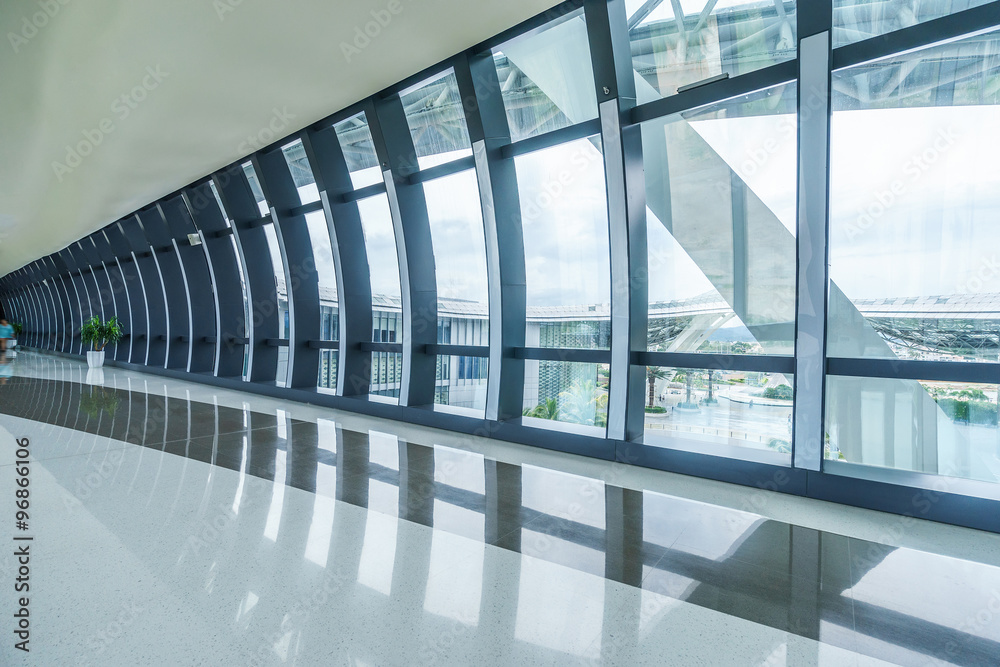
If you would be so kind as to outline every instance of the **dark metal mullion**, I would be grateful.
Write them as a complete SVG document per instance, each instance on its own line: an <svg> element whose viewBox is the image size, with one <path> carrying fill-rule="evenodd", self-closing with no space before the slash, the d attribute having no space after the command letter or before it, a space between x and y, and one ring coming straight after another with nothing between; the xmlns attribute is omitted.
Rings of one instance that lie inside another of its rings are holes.
<svg viewBox="0 0 1000 667"><path fill-rule="evenodd" d="M368 396L371 384L371 355L360 348L358 344L370 341L372 336L372 297L369 265L359 207L356 201L345 201L343 195L354 190L350 174L335 128L331 126L316 130L309 130L303 134L302 140L324 208L335 264L337 281L339 334L339 351L337 381L337 393L342 396Z"/></svg>
<svg viewBox="0 0 1000 667"><path fill-rule="evenodd" d="M299 204L298 192L282 150L276 149L266 153L259 153L253 157L254 169L275 221L275 231L286 272L286 293L289 316L289 333L288 368L286 386L295 388L316 387L319 363L319 352L308 345L308 341L318 339L320 334L320 310L318 277L309 232L304 215L291 215L285 213Z"/></svg>
<svg viewBox="0 0 1000 667"><path fill-rule="evenodd" d="M601 121L599 117L562 128L527 138L505 145L501 150L501 157L508 159L594 135L601 133Z"/></svg>
<svg viewBox="0 0 1000 667"><path fill-rule="evenodd" d="M797 62L792 60L734 77L722 80L637 106L631 112L627 124L635 124L688 110L759 90L794 81L797 74Z"/></svg>
<svg viewBox="0 0 1000 667"><path fill-rule="evenodd" d="M243 289L240 283L239 259L227 232L233 231L227 226L223 211L219 209L212 188L212 184L207 181L185 190L182 194L190 216L200 233L207 257L209 274L213 286L212 295L218 326L215 344L215 357L213 368L215 375L222 377L242 377L244 362L244 345L236 343L235 339L244 339L247 328Z"/></svg>
<svg viewBox="0 0 1000 667"><path fill-rule="evenodd" d="M459 356L487 358L490 354L489 346L462 345L450 344L434 344L425 346L428 354L438 355Z"/></svg>
<svg viewBox="0 0 1000 667"><path fill-rule="evenodd" d="M115 344L115 359L122 361L128 361L131 348L132 311L127 287L125 281L125 273L118 261L117 254L112 247L105 230L100 230L91 235L94 244L108 277L108 282L111 287L111 297L114 304L114 314L117 318L122 330L122 341Z"/></svg>
<svg viewBox="0 0 1000 667"><path fill-rule="evenodd" d="M66 272L65 276L73 290L70 306L71 325L68 330L73 334L67 345L69 354L80 354L80 348L77 343L79 328L82 324L83 316L83 297L81 293L81 286L78 282L74 271L75 261L67 248L55 253Z"/></svg>
<svg viewBox="0 0 1000 667"><path fill-rule="evenodd" d="M122 257L123 266L128 268L131 295L129 300L133 305L133 330L131 340L130 362L148 365L163 365L165 347L158 338L159 331L165 331L165 303L161 291L153 291L155 278L155 266L151 257L140 255L145 243L134 215L123 219L107 230L114 250Z"/></svg>
<svg viewBox="0 0 1000 667"><path fill-rule="evenodd" d="M436 271L427 207L422 184L410 184L407 178L418 161L403 106L398 94L386 99L375 98L374 113L368 120L386 186L395 233L402 296L403 332L402 380L399 401L400 405L409 406L433 405L435 396L436 358L425 352L425 345L436 343L438 321Z"/></svg>
<svg viewBox="0 0 1000 667"><path fill-rule="evenodd" d="M1000 2L992 2L981 6L964 10L851 44L839 47L833 51L832 67L836 70L880 59L892 55L920 49L1000 25ZM827 1L815 3L819 5L827 5ZM800 3L800 14L803 5L810 3Z"/></svg>
<svg viewBox="0 0 1000 667"><path fill-rule="evenodd" d="M44 299L40 290L40 279L38 271L37 263L34 262L26 266L27 277L28 282L27 286L33 302L35 310L36 325L33 334L33 346L39 348L43 347L44 339L47 333L48 323L48 314Z"/></svg>
<svg viewBox="0 0 1000 667"><path fill-rule="evenodd" d="M87 280L87 268L78 247L74 248L76 244L72 244L65 249L67 254L72 258L72 266L75 278L79 287L80 303L81 326L95 314L93 308L94 298L93 289ZM81 337L79 349L79 354L83 354L87 351Z"/></svg>
<svg viewBox="0 0 1000 667"><path fill-rule="evenodd" d="M514 160L503 156L503 149L511 143L509 128L492 52L474 52L455 61L454 69L473 148L484 224L489 294L489 350L487 397L485 415L487 420L500 421L519 419L523 408L525 363L511 352L525 344L526 318L526 279L520 204Z"/></svg>
<svg viewBox="0 0 1000 667"><path fill-rule="evenodd" d="M474 156L467 156L439 165L425 169L420 170L410 175L407 179L408 183L412 184L421 183L444 177L475 168L475 160Z"/></svg>
<svg viewBox="0 0 1000 667"><path fill-rule="evenodd" d="M167 359L167 339L170 329L168 306L158 266L146 237L138 213L121 221L120 225L138 267L141 284L144 292L148 318L147 347L145 365L156 367L165 367Z"/></svg>
<svg viewBox="0 0 1000 667"><path fill-rule="evenodd" d="M180 266L180 262L159 203L138 212L137 217L151 253L160 287L164 294L166 306L166 351L165 368L176 369L187 369L189 360L190 332L189 302Z"/></svg>
<svg viewBox="0 0 1000 667"><path fill-rule="evenodd" d="M793 63L798 69L798 161L795 365L792 462L796 468L819 472L823 464L825 432L825 359L827 339L828 293L830 133L830 120L832 0L818 0L807 4L807 10L798 14L798 61Z"/></svg>
<svg viewBox="0 0 1000 667"><path fill-rule="evenodd" d="M128 251L128 247L118 224L111 224L103 230L104 237L119 269L123 282L123 288L126 293L129 311L127 321L123 320L128 343L117 358L122 361L141 363L145 361L145 350L148 326L146 310L145 296L142 286L138 267Z"/></svg>
<svg viewBox="0 0 1000 667"><path fill-rule="evenodd" d="M647 259L645 181L643 169L641 127L622 125L636 105L635 75L632 64L625 0L585 0L585 12L594 77L595 92L599 107L608 209L611 286L611 330L610 375L607 436L614 440L631 440L643 436L646 368L633 363L632 350L646 350L648 319Z"/></svg>
<svg viewBox="0 0 1000 667"><path fill-rule="evenodd" d="M233 228L238 250L241 254L245 273L250 322L246 323L245 337L250 339L248 379L252 382L274 383L278 358L278 350L265 344L266 339L276 338L279 332L277 290L274 270L264 230L255 222L261 218L259 209L241 164L234 164L213 175L213 179Z"/></svg>
<svg viewBox="0 0 1000 667"><path fill-rule="evenodd" d="M696 353L652 352L633 352L634 363L644 366L651 366L705 370L745 371L792 374L795 369L795 359L791 357L752 355L731 355Z"/></svg>
<svg viewBox="0 0 1000 667"><path fill-rule="evenodd" d="M525 360L572 362L607 364L611 362L611 351L607 349L573 348L553 348L519 347L512 350L515 358Z"/></svg>
<svg viewBox="0 0 1000 667"><path fill-rule="evenodd" d="M59 302L60 323L59 328L60 335L58 345L54 347L57 351L65 352L67 337L70 333L69 299L64 280L62 277L60 268L55 261L56 254L47 256L46 260L50 268L51 279Z"/></svg>
<svg viewBox="0 0 1000 667"><path fill-rule="evenodd" d="M1000 364L989 362L983 363L971 362L924 361L893 359L866 359L831 357L825 362L828 375L895 379L1000 384Z"/></svg>
<svg viewBox="0 0 1000 667"><path fill-rule="evenodd" d="M214 288L204 246L191 246L188 236L197 232L182 193L168 200L162 200L160 206L176 252L189 309L189 332L190 340L187 370L191 372L213 372L215 364L216 345L205 340L217 336L219 330L213 294Z"/></svg>

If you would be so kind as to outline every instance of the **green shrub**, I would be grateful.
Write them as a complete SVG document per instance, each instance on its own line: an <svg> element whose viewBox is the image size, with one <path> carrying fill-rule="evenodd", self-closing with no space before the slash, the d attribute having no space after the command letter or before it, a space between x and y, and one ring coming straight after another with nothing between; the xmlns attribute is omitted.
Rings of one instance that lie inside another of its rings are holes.
<svg viewBox="0 0 1000 667"><path fill-rule="evenodd" d="M666 408L662 406L645 406L645 413L661 414L666 412Z"/></svg>
<svg viewBox="0 0 1000 667"><path fill-rule="evenodd" d="M769 399L792 400L793 396L793 391L791 387L785 383L776 387L767 387L763 392L761 397Z"/></svg>
<svg viewBox="0 0 1000 667"><path fill-rule="evenodd" d="M119 321L117 317L112 317L106 322L102 322L99 317L94 316L85 322L81 329L81 338L84 343L93 345L94 351L101 351L109 344L115 344L122 338L124 334Z"/></svg>

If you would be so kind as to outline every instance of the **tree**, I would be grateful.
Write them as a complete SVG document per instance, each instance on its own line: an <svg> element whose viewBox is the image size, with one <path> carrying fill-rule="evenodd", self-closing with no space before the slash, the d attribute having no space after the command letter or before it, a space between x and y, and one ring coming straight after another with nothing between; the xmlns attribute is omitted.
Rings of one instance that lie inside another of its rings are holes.
<svg viewBox="0 0 1000 667"><path fill-rule="evenodd" d="M599 426L607 426L607 412L608 396L607 392L596 385L594 381L590 380L583 381L575 380L568 390L559 393L559 414L563 421L574 423Z"/></svg>
<svg viewBox="0 0 1000 667"><path fill-rule="evenodd" d="M558 403L554 398L550 398L532 408L524 408L522 415L530 417L551 420L558 420L559 416L559 410Z"/></svg>
<svg viewBox="0 0 1000 667"><path fill-rule="evenodd" d="M655 381L658 379L666 379L668 375L668 371L661 367L651 366L647 366L646 371L648 386L648 403L647 407L654 407L655 391Z"/></svg>

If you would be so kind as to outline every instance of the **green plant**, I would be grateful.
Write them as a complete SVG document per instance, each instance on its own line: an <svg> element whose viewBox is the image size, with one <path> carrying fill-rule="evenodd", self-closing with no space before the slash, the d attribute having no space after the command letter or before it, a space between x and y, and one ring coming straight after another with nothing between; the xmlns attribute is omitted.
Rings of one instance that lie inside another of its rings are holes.
<svg viewBox="0 0 1000 667"><path fill-rule="evenodd" d="M645 413L657 414L661 414L666 412L666 408L662 406L645 406Z"/></svg>
<svg viewBox="0 0 1000 667"><path fill-rule="evenodd" d="M99 317L93 316L82 325L81 332L81 336L84 343L93 345L94 351L101 351L109 344L116 344L123 336L123 332L118 318L113 316L106 322L102 322Z"/></svg>
<svg viewBox="0 0 1000 667"><path fill-rule="evenodd" d="M761 397L769 399L792 400L793 396L793 390L788 384L782 384L776 387L767 387L763 392Z"/></svg>
<svg viewBox="0 0 1000 667"><path fill-rule="evenodd" d="M649 408L654 407L655 393L655 382L659 379L666 379L668 374L667 370L661 367L651 366L647 366L646 372L648 387L648 399L647 412L650 412Z"/></svg>
<svg viewBox="0 0 1000 667"><path fill-rule="evenodd" d="M13 330L15 338L20 336L23 330L23 325L18 322L11 322L11 326Z"/></svg>
<svg viewBox="0 0 1000 667"><path fill-rule="evenodd" d="M522 415L537 418L551 420L558 420L559 414L558 404L556 399L550 398L543 403L539 404L533 408L525 408Z"/></svg>
<svg viewBox="0 0 1000 667"><path fill-rule="evenodd" d="M119 398L114 390L105 388L91 387L89 391L81 394L80 403L80 410L93 419L97 419L102 412L106 412L110 416L114 416L119 404Z"/></svg>
<svg viewBox="0 0 1000 667"><path fill-rule="evenodd" d="M590 380L574 380L568 389L559 393L559 413L562 421L573 423L598 426L603 427L607 425L607 413L608 395L606 391Z"/></svg>

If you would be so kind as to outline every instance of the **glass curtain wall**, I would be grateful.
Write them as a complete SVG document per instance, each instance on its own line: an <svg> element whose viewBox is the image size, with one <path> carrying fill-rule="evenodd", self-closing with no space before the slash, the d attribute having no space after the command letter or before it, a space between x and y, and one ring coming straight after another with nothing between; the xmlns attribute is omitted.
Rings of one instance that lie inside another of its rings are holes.
<svg viewBox="0 0 1000 667"><path fill-rule="evenodd" d="M455 55L427 77L396 86L287 140L282 150L297 189L319 282L321 335L316 387L335 391L338 366L358 361L335 349L371 351L369 398L397 402L403 377L403 290L431 290L430 275L417 264L400 267L397 244L406 241L409 259L426 253L426 213L435 269L437 332L407 349L407 360L428 377L409 377L409 389L425 403L432 385L437 410L513 422L507 433L546 446L554 430L577 435L581 452L640 453L644 463L668 468L680 460L666 449L712 455L731 474L760 470L746 461L801 469L847 485L838 475L894 484L896 489L948 487L968 496L995 496L1000 474L1000 267L993 252L1000 244L1000 123L1000 2L980 0L833 0L813 3L761 0L628 0L618 3L563 4L514 32L484 42L480 53ZM288 338L287 270L273 221L249 157L231 167L243 169L259 209L233 216L243 225L263 227L278 297L280 338ZM48 292L27 268L7 278L2 298L20 304L27 331L44 331L43 314L23 296ZM340 300L371 288L371 329L340 342ZM332 121L347 170L327 202L336 219L326 219L312 168L343 169L328 132ZM412 165L381 156L383 139L410 152L404 129L414 144ZM330 229L359 231L364 240L335 254ZM799 52L800 24L811 43L829 36L833 51ZM348 253L365 252L368 278L347 275ZM457 421L429 410L413 419L447 427ZM402 193L395 222L385 179ZM279 348L278 383L287 375L287 348ZM241 272L245 310L255 297ZM828 162L809 147L829 144ZM257 279L252 257L240 270ZM377 121L354 109L377 109Z"/></svg>
<svg viewBox="0 0 1000 667"><path fill-rule="evenodd" d="M330 234L323 210L306 213L305 218L313 253L313 260L318 280L320 307L320 341L336 342L339 337L339 307L337 293L337 279ZM318 201L320 196L301 139L282 148L302 205ZM335 390L337 386L337 349L321 349L317 381L318 388Z"/></svg>

